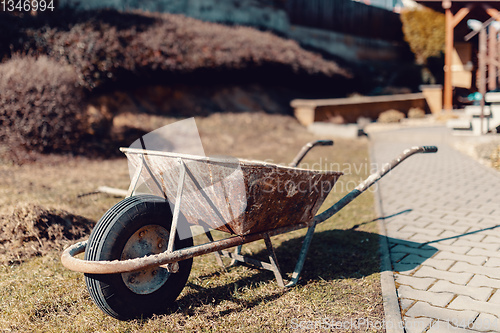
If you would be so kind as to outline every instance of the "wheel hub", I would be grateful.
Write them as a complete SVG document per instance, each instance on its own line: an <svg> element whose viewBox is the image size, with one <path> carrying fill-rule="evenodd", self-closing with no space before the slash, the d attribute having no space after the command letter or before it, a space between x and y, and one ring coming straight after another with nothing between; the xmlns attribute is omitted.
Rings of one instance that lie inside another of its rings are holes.
<svg viewBox="0 0 500 333"><path fill-rule="evenodd" d="M160 253L166 250L169 238L169 231L161 226L157 225L147 225L136 231L129 239L125 245L121 256L121 260L137 258ZM150 294L161 288L170 276L169 270L159 267L154 267L139 271L123 273L121 275L126 286L132 291L137 294Z"/></svg>

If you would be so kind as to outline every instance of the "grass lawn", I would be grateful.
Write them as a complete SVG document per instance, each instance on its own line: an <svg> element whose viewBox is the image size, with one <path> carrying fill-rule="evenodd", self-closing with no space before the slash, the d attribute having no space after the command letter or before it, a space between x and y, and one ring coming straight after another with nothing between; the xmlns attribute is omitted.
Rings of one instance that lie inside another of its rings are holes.
<svg viewBox="0 0 500 333"><path fill-rule="evenodd" d="M368 191L335 216L317 227L299 285L288 290L278 287L271 272L240 266L225 268L218 266L212 254L195 258L190 278L171 312L146 319L121 322L105 315L92 302L86 289L83 275L65 269L59 261L60 251L50 251L42 256L28 258L23 263L14 265L5 263L0 267L0 332L132 332L143 331L244 332L285 331L309 327L308 332L324 330L325 323L362 319L382 322L383 310L380 284L378 238L372 194ZM44 207L62 209L95 221L109 208L121 199L101 194L77 198L78 194L94 191L99 185L127 188L129 180L126 159L96 160L78 157L47 156L34 163L20 166L0 165L0 214L8 217L17 206L35 203ZM277 163L289 162L304 143L318 138L311 135L291 117L256 113L216 114L196 120L207 155L223 154L252 159L271 159ZM346 140L337 139L333 147L322 147L312 151L305 160L303 166L327 168L345 172L321 209L329 207L368 175L369 170L368 139ZM299 230L272 238L282 271L292 273L305 231ZM128 115L120 121L139 124L147 131L176 120L169 118ZM265 259L266 252L263 240L243 246L244 252ZM206 242L200 235L194 243ZM361 328L350 331L371 331Z"/></svg>

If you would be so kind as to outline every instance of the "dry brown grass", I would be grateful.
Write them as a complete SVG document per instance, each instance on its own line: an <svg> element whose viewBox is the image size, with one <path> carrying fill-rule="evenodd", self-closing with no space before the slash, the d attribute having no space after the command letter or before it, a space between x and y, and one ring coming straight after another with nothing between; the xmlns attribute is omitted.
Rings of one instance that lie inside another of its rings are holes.
<svg viewBox="0 0 500 333"><path fill-rule="evenodd" d="M496 169L500 170L500 145L498 145L491 153L490 160L491 158L492 167Z"/></svg>
<svg viewBox="0 0 500 333"><path fill-rule="evenodd" d="M0 331L47 332L162 332L235 332L288 331L301 321L344 320L366 318L375 321L384 319L379 274L378 238L374 216L372 195L366 192L333 218L317 227L299 286L289 289L281 289L274 281L273 274L241 266L224 269L217 266L214 257L210 255L195 258L194 267L187 285L170 313L148 319L120 322L104 315L91 301L83 281L83 275L66 270L59 262L59 251L50 251L45 255L35 257L21 264L0 266ZM100 194L77 199L78 194L92 191L99 185L127 188L128 182L126 159L100 160L54 156L46 156L34 163L20 166L0 165L0 213L7 214L19 205L30 203L44 207L65 210L73 214L96 220L119 199ZM203 143L207 154L225 154L254 159L271 159L276 162L289 162L304 142L315 139L291 117L266 115L262 113L244 113L240 114L217 114L197 120ZM368 160L366 140L347 140L337 139L334 147L319 148L308 156L303 165L347 171L325 203L325 207L336 201L366 175ZM273 237L282 271L292 272L305 229ZM122 122L140 123L144 131L175 121L171 118L128 115ZM256 242L244 246L244 251L260 258L265 258L264 243ZM196 238L194 242L204 242L204 238Z"/></svg>

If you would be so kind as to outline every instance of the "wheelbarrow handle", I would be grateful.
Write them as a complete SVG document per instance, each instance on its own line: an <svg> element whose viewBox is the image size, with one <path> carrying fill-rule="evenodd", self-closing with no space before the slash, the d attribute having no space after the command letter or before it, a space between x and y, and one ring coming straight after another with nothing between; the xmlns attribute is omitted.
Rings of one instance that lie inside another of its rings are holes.
<svg viewBox="0 0 500 333"><path fill-rule="evenodd" d="M334 143L333 140L315 140L317 141L312 141L305 144L299 152L294 158L290 164L290 166L295 167L299 166L298 165L309 151L316 146L333 146Z"/></svg>
<svg viewBox="0 0 500 333"><path fill-rule="evenodd" d="M385 164L380 170L372 174L349 193L328 209L320 214L314 217L314 223L320 223L326 220L335 214L358 196L369 188L384 176L410 156L420 153L434 153L438 151L437 146L416 146L418 147L413 147L404 151L396 158L390 162Z"/></svg>
<svg viewBox="0 0 500 333"><path fill-rule="evenodd" d="M436 153L438 150L439 149L435 146L422 146L423 152L421 153Z"/></svg>

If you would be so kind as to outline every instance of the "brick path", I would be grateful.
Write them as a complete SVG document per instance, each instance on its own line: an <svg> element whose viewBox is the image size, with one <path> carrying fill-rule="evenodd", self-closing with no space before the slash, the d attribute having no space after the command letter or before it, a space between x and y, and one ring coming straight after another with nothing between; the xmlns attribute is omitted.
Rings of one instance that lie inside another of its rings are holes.
<svg viewBox="0 0 500 333"><path fill-rule="evenodd" d="M500 173L486 167L457 151L447 144L451 138L445 128L429 128L425 129L408 129L370 134L373 143L372 159L379 163L389 161L406 148L417 145L438 145L439 153L413 156L396 168L378 183L382 214L385 219L391 261L401 313L407 332L452 332L489 331L500 332Z"/></svg>

